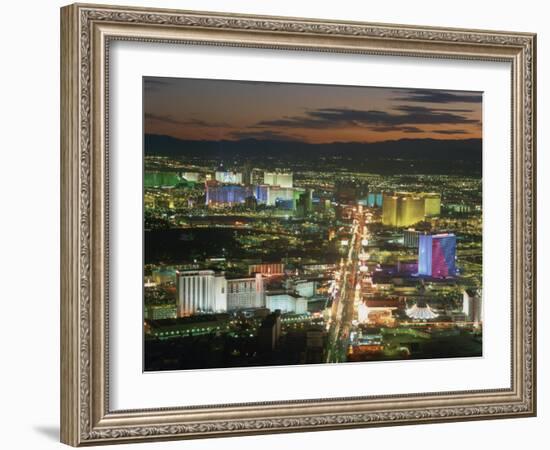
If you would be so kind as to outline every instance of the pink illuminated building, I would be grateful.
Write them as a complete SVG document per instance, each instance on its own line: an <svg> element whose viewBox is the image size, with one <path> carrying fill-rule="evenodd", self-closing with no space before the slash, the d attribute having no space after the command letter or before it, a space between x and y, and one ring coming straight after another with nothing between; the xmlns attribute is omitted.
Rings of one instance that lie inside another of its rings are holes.
<svg viewBox="0 0 550 450"><path fill-rule="evenodd" d="M418 271L419 275L429 276L435 278L446 278L456 276L456 266L455 262L456 254L456 235L448 233L432 235L419 235L419 242L418 265Z"/></svg>

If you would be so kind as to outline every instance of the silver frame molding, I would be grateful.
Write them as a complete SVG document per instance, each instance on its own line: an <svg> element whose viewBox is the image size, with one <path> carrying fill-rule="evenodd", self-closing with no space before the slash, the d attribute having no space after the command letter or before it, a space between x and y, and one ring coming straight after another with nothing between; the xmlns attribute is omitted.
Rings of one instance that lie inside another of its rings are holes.
<svg viewBox="0 0 550 450"><path fill-rule="evenodd" d="M535 139L536 34L440 28L199 12L76 4L61 8L61 441L74 446L143 441L322 430L360 427L535 416L536 412L536 350L535 321L536 232ZM114 40L128 40L329 52L500 61L510 62L512 70L512 183L510 187L512 194L512 324L511 387L507 389L293 401L148 410L113 411L109 408L108 383L108 148L108 90L109 44Z"/></svg>

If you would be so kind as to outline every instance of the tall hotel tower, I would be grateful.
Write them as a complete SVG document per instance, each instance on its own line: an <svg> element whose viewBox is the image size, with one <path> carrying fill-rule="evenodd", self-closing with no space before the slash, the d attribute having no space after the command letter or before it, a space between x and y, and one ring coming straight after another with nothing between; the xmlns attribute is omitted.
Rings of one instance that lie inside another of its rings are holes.
<svg viewBox="0 0 550 450"><path fill-rule="evenodd" d="M405 193L407 194L398 193L394 195L384 195L382 204L383 206L382 220L383 224L396 227L403 227L412 225L423 220L425 216L425 203L423 198L417 195Z"/></svg>
<svg viewBox="0 0 550 450"><path fill-rule="evenodd" d="M382 204L382 224L395 227L407 227L423 220L428 217L439 216L441 209L441 198L440 194L432 193L418 193L398 192L394 194L384 194Z"/></svg>
<svg viewBox="0 0 550 450"><path fill-rule="evenodd" d="M446 234L427 235L420 234L419 238L418 267L418 274L437 278L444 278L456 276L456 267L455 263L456 251L456 237L454 234L444 233Z"/></svg>
<svg viewBox="0 0 550 450"><path fill-rule="evenodd" d="M257 273L252 277L227 280L227 310L234 310L252 308L260 308L265 306L265 299L264 280L261 273Z"/></svg>
<svg viewBox="0 0 550 450"><path fill-rule="evenodd" d="M478 325L482 322L483 318L482 298L479 291L478 293L476 290L466 289L463 294L463 311L467 319L477 325Z"/></svg>
<svg viewBox="0 0 550 450"><path fill-rule="evenodd" d="M200 271L185 271L176 273L177 301L177 313L178 317L183 317L195 314L201 312L215 312L227 310L227 281L223 273L218 274L211 270L202 270Z"/></svg>
<svg viewBox="0 0 550 450"><path fill-rule="evenodd" d="M284 173L264 172L264 179L263 183L266 185L275 186L279 186L283 188L293 188L293 173L289 172L290 173Z"/></svg>

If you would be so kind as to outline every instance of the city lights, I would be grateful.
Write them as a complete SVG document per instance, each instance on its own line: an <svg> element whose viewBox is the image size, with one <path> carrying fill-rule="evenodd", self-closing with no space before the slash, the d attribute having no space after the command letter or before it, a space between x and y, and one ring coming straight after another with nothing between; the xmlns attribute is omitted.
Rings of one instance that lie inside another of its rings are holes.
<svg viewBox="0 0 550 450"><path fill-rule="evenodd" d="M171 105L174 118L164 124L146 120L143 199L144 218L143 315L145 371L331 363L481 356L483 331L481 142L478 129L471 125L470 138L462 140L463 130L453 137L448 125L434 123L441 115L420 115L414 115L409 103L396 112L396 90L380 88L312 87L279 84L197 80L172 82L173 90L164 92L166 82L144 92L145 106L161 118L160 98ZM469 124L481 119L481 99L470 102L471 112L457 102L456 113ZM340 101L317 110L314 106L330 100L331 88L357 109L340 108ZM360 101L367 105L372 97L378 99L380 111L358 114ZM235 102L234 92L250 94L255 106ZM414 123L404 135L399 125L406 115ZM170 132L174 142L168 146L160 136ZM208 127L208 113L217 118ZM413 128L422 137L410 139ZM304 91L319 101L305 100ZM389 115L389 124L376 123ZM281 117L269 119L278 111Z"/></svg>

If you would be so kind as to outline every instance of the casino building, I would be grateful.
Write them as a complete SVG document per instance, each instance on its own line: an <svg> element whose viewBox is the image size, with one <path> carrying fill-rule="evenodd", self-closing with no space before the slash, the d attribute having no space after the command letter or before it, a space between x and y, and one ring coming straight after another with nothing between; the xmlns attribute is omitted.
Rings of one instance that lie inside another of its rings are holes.
<svg viewBox="0 0 550 450"><path fill-rule="evenodd" d="M255 273L259 273L265 276L280 275L284 274L284 263L262 263L258 264L249 265L248 273L251 275Z"/></svg>
<svg viewBox="0 0 550 450"><path fill-rule="evenodd" d="M230 205L243 204L246 198L252 196L252 190L247 186L227 184L225 185L220 185L215 182L206 183L206 205Z"/></svg>
<svg viewBox="0 0 550 450"><path fill-rule="evenodd" d="M417 193L399 192L392 194L384 194L382 201L382 221L383 225L398 227L406 227L419 222L429 217L439 216L441 209L441 198L440 194L432 193Z"/></svg>
<svg viewBox="0 0 550 450"><path fill-rule="evenodd" d="M266 295L265 306L272 311L276 311L278 310L282 312L289 313L303 314L307 312L307 305L308 303L306 298L301 297L297 294L285 292L271 292Z"/></svg>
<svg viewBox="0 0 550 450"><path fill-rule="evenodd" d="M482 298L479 292L475 290L471 289L466 289L463 293L463 312L468 320L474 323L474 324L478 324L482 322L483 318Z"/></svg>
<svg viewBox="0 0 550 450"><path fill-rule="evenodd" d="M435 278L446 278L456 276L456 235L449 233L444 233L435 235L425 234L419 235L418 268L418 274L424 276L429 276Z"/></svg>
<svg viewBox="0 0 550 450"><path fill-rule="evenodd" d="M221 170L217 170L215 173L215 180L221 183L234 184L243 184L243 178L242 173L238 172L229 171Z"/></svg>
<svg viewBox="0 0 550 450"><path fill-rule="evenodd" d="M227 279L224 273L211 270L201 270L197 271L188 271L176 272L177 306L177 317L185 317L202 313L211 313L253 308L260 308L265 306L265 297L264 278L262 274L258 273L253 276L245 278Z"/></svg>
<svg viewBox="0 0 550 450"><path fill-rule="evenodd" d="M293 173L282 173L264 172L264 176L263 183L266 185L274 186L278 186L284 188L293 188Z"/></svg>
<svg viewBox="0 0 550 450"><path fill-rule="evenodd" d="M419 300L410 308L406 309L407 316L414 320L420 320L425 321L429 320L434 319L438 316L424 300Z"/></svg>
<svg viewBox="0 0 550 450"><path fill-rule="evenodd" d="M198 271L190 271L176 272L176 279L177 317L184 317L196 314L202 312L218 312L227 310L227 281L223 273L217 273L212 270L202 270Z"/></svg>
<svg viewBox="0 0 550 450"><path fill-rule="evenodd" d="M232 279L227 280L227 311L254 308L260 308L265 306L265 296L264 279L262 274L258 273L251 277Z"/></svg>

